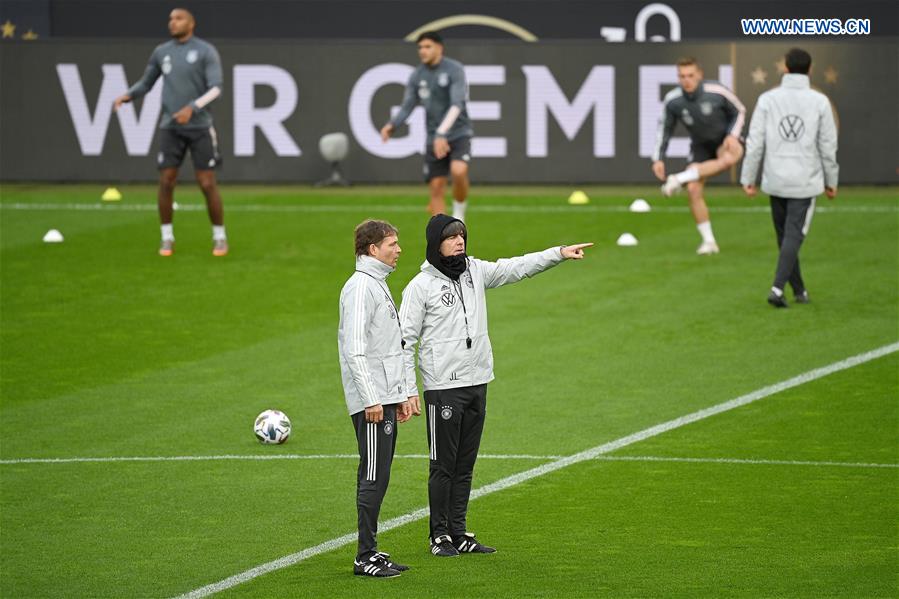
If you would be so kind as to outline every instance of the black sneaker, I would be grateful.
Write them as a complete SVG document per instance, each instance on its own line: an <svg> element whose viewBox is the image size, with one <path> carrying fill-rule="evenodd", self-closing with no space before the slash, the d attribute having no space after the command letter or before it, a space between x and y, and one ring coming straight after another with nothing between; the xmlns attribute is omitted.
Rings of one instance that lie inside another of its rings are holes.
<svg viewBox="0 0 899 599"><path fill-rule="evenodd" d="M401 572L389 567L387 561L383 558L381 554L376 553L367 560L354 560L354 574L360 576L383 577L393 577L400 576Z"/></svg>
<svg viewBox="0 0 899 599"><path fill-rule="evenodd" d="M432 554L439 557L455 557L459 556L459 552L453 544L450 535L441 535L431 540L431 545L430 549Z"/></svg>
<svg viewBox="0 0 899 599"><path fill-rule="evenodd" d="M410 567L406 565L400 564L390 561L390 555L386 553L382 552L378 552L376 555L380 556L386 563L387 567L398 572L409 571Z"/></svg>
<svg viewBox="0 0 899 599"><path fill-rule="evenodd" d="M494 553L498 550L492 547L484 545L477 541L474 533L466 532L462 537L458 537L453 545L457 549L459 553L480 553L487 554Z"/></svg>
<svg viewBox="0 0 899 599"><path fill-rule="evenodd" d="M771 305L777 308L787 308L788 305L783 294L779 295L772 291L767 298L767 302Z"/></svg>
<svg viewBox="0 0 899 599"><path fill-rule="evenodd" d="M810 303L809 295L807 290L805 290L800 293L794 295L794 301L799 304L806 304Z"/></svg>

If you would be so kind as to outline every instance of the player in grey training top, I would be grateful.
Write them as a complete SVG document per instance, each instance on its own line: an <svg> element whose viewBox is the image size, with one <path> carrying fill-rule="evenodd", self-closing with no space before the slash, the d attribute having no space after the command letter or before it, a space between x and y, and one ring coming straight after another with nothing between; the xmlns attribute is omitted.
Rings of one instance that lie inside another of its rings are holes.
<svg viewBox="0 0 899 599"><path fill-rule="evenodd" d="M404 123L416 105L420 104L424 107L426 115L427 137L424 171L430 190L429 209L432 215L446 212L444 198L448 175L452 174L453 186L453 216L464 221L464 216L469 186L468 170L471 157L471 139L473 131L467 111L468 88L463 65L457 61L443 56L444 48L441 36L435 32L424 32L417 38L418 52L422 64L417 67L409 79L400 111L381 130L382 139L386 142L393 134L396 127Z"/></svg>
<svg viewBox="0 0 899 599"><path fill-rule="evenodd" d="M668 197L680 190L683 185L687 187L690 208L702 239L696 254L704 255L717 254L719 249L712 231L708 209L703 196L705 180L734 166L742 157L743 149L740 138L745 120L745 108L736 95L724 86L713 81L703 81L703 72L695 58L682 58L677 63L679 86L666 95L659 125L656 147L652 159L652 171L657 178L665 182L661 192ZM690 133L691 145L687 168L682 172L665 176L665 151L677 121L681 121Z"/></svg>
<svg viewBox="0 0 899 599"><path fill-rule="evenodd" d="M177 8L170 13L168 28L173 39L158 46L151 55L143 77L124 94L115 100L115 109L148 93L160 76L164 77L162 92L162 117L160 127L160 150L157 156L157 164L160 171L158 198L162 240L159 252L163 257L172 255L174 246L173 221L173 194L178 172L188 148L190 150L197 180L204 194L213 230L213 256L227 255L228 248L223 219L223 208L214 170L221 162L212 116L206 107L221 94L223 83L221 60L214 46L194 36L195 19L187 9Z"/></svg>

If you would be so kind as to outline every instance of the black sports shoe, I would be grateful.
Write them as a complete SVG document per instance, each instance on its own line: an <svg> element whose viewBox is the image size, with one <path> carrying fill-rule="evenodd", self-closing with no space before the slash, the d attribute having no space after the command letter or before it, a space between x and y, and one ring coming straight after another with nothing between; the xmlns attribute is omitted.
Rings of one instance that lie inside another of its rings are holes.
<svg viewBox="0 0 899 599"><path fill-rule="evenodd" d="M455 557L459 556L459 552L453 544L450 535L441 535L431 540L431 545L430 549L432 554L439 557Z"/></svg>
<svg viewBox="0 0 899 599"><path fill-rule="evenodd" d="M768 296L767 301L768 303L777 308L785 308L789 307L783 294L779 295L772 291Z"/></svg>
<svg viewBox="0 0 899 599"><path fill-rule="evenodd" d="M382 552L378 552L376 555L380 556L386 563L387 567L398 572L409 571L410 567L406 565L400 564L390 561L390 555L386 553Z"/></svg>
<svg viewBox="0 0 899 599"><path fill-rule="evenodd" d="M367 560L354 560L354 575L377 577L393 577L400 576L401 572L389 567L387 562L381 554L376 553Z"/></svg>
<svg viewBox="0 0 899 599"><path fill-rule="evenodd" d="M809 295L807 290L805 290L800 293L794 294L794 301L799 304L806 304L810 303Z"/></svg>
<svg viewBox="0 0 899 599"><path fill-rule="evenodd" d="M474 533L466 532L462 537L458 537L456 541L453 544L456 549L461 553L480 553L487 554L494 553L498 550L492 547L484 545L477 541Z"/></svg>

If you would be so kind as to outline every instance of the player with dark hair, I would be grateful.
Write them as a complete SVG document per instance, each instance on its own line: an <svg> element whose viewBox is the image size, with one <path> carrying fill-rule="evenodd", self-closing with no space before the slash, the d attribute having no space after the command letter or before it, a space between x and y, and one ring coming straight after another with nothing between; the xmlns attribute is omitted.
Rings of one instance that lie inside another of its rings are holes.
<svg viewBox="0 0 899 599"><path fill-rule="evenodd" d="M421 34L417 41L418 52L421 63L409 78L400 110L381 130L382 139L386 142L393 134L396 127L406 122L416 104L420 104L425 108L427 136L424 170L430 193L429 211L433 215L445 212L445 193L448 175L452 175L453 216L464 221L466 204L469 188L469 164L471 160L471 139L473 131L467 111L468 88L463 65L457 61L444 56L444 46L442 38L437 32L429 31Z"/></svg>
<svg viewBox="0 0 899 599"><path fill-rule="evenodd" d="M213 256L224 256L229 252L224 223L223 208L214 170L221 162L212 115L206 107L222 94L223 78L220 58L215 46L193 35L196 23L194 16L187 9L177 8L170 13L168 26L172 39L158 46L152 53L142 78L123 95L116 98L114 106L116 110L124 103L140 98L150 91L158 78L163 76L162 103L162 119L160 125L160 150L157 156L157 165L160 172L158 200L162 240L158 254L170 257L174 252L173 214L173 196L179 169L189 148L197 181L204 195L213 231Z"/></svg>
<svg viewBox="0 0 899 599"><path fill-rule="evenodd" d="M460 220L442 214L432 217L426 228L427 251L421 270L404 289L400 313L409 401L417 404L419 398L415 369L415 347L418 343L418 366L423 382L427 416L430 463L428 490L430 510L430 551L438 557L453 557L463 553L492 553L496 550L479 542L467 528L467 512L474 468L486 415L487 384L494 379L492 349L487 328L486 290L532 277L568 259L582 259L589 243L549 248L543 251L491 262L467 256L468 230Z"/></svg>
<svg viewBox="0 0 899 599"><path fill-rule="evenodd" d="M396 424L408 420L410 416L420 414L418 403L407 400L401 334L397 310L385 280L395 268L401 252L396 228L384 221L368 220L355 227L355 271L345 284L340 295L338 342L339 361L346 403L355 429L360 459L357 471L357 493L358 543L354 569L356 575L378 577L395 577L409 567L389 561L390 555L378 551L376 537L379 511L388 486L397 435Z"/></svg>
<svg viewBox="0 0 899 599"><path fill-rule="evenodd" d="M719 248L712 230L708 209L704 197L704 186L707 178L723 172L738 162L743 154L741 136L745 118L745 108L736 95L720 83L703 80L703 71L695 58L682 58L677 63L679 86L665 95L651 170L659 180L665 181L661 189L664 196L671 196L686 184L690 208L702 239L696 254L705 255L718 254ZM682 122L689 132L691 144L687 168L682 172L666 176L664 159L669 141L677 121Z"/></svg>
<svg viewBox="0 0 899 599"><path fill-rule="evenodd" d="M809 230L817 196L824 192L829 199L836 198L839 170L836 159L837 145L837 130L830 102L825 95L810 88L809 74L812 57L802 49L793 48L785 56L786 71L780 86L764 93L759 97L751 121L741 180L746 195L753 198L758 190L756 184L761 169L761 190L770 195L770 203L779 252L774 281L767 300L773 307L786 308L785 285L790 282L796 303L809 303L809 296L799 266L799 250Z"/></svg>

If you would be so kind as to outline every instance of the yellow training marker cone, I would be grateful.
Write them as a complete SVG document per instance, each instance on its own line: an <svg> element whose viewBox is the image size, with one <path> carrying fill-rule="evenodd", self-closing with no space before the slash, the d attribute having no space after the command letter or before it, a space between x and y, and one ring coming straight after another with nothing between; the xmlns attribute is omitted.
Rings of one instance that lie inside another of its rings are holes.
<svg viewBox="0 0 899 599"><path fill-rule="evenodd" d="M122 194L114 187L108 187L102 195L101 198L102 201L118 201L122 200Z"/></svg>
<svg viewBox="0 0 899 599"><path fill-rule="evenodd" d="M576 190L570 195L568 199L568 203L572 205L583 205L589 203L589 198L584 192L580 190Z"/></svg>

